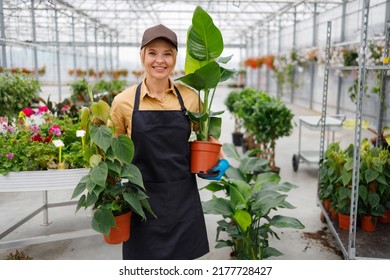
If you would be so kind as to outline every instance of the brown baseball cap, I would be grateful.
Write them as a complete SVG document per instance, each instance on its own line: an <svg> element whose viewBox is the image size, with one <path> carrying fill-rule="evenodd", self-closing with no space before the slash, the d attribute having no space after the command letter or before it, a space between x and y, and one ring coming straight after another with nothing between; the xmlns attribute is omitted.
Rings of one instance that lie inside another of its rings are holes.
<svg viewBox="0 0 390 280"><path fill-rule="evenodd" d="M173 44L173 45L177 51L178 48L177 37L176 33L172 31L172 30L161 24L157 25L149 28L145 30L142 38L141 49L146 45L152 41L158 38L161 38L166 40Z"/></svg>

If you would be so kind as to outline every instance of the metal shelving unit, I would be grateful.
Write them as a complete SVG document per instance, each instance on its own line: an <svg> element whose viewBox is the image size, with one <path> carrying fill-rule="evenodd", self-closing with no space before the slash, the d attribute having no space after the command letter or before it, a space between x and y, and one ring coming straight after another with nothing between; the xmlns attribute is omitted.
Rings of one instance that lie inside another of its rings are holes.
<svg viewBox="0 0 390 280"><path fill-rule="evenodd" d="M319 200L319 195L317 196L318 202L325 219L336 239L346 259L359 259L368 258L373 259L377 258L384 259L390 259L390 239L388 229L383 225L378 224L377 232L373 233L365 232L357 229L357 215L358 193L359 179L360 157L360 142L361 144L363 98L367 70L382 70L382 85L380 98L381 102L378 118L378 131L382 130L382 120L384 109L385 92L387 71L390 71L390 65L386 64L379 66L366 66L367 32L370 1L364 0L362 10L362 20L360 42L359 67L355 67L333 68L329 66L329 56L331 44L331 22L328 22L327 29L326 58L326 63L324 81L321 123L320 160L320 168L324 157L324 143L326 124L326 117L329 71L334 69L355 70L359 70L358 83L358 94L356 104L355 126L354 137L354 152L353 165L350 220L350 232L339 230L337 224L331 219ZM386 40L384 52L384 57L389 58L390 29L387 25L386 34ZM320 187L318 183L318 192Z"/></svg>

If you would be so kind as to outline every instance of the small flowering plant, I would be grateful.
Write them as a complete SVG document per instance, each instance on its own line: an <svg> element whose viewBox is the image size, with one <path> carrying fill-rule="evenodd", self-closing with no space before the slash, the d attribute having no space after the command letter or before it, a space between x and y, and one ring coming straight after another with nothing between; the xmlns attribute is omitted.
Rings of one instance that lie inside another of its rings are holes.
<svg viewBox="0 0 390 280"><path fill-rule="evenodd" d="M10 120L5 117L0 117L0 173L5 175L9 172L54 169L59 168L60 163L65 164L65 168L72 168L83 167L83 158L81 144L81 140L76 137L76 132L79 124L74 124L73 120L65 114L58 116L53 115L46 106L41 106L36 109L26 108L21 110L17 119ZM64 143L64 147L60 150L53 144L53 140L60 140Z"/></svg>

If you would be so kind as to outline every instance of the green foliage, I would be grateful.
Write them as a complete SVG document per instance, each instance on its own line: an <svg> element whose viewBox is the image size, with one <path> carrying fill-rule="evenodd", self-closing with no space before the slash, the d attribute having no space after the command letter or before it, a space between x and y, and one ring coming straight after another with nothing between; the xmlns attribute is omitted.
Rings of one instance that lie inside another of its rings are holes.
<svg viewBox="0 0 390 280"><path fill-rule="evenodd" d="M371 214L375 216L382 216L384 212L390 205L390 174L389 170L390 158L390 152L386 149L382 149L378 147L373 147L366 138L360 146L361 152L360 151L358 198L358 214ZM345 150L341 148L340 143L336 142L330 144L321 163L319 172L320 186L319 195L321 200L330 199L333 206L342 214L350 214L353 164L353 159L354 147L351 143Z"/></svg>
<svg viewBox="0 0 390 280"><path fill-rule="evenodd" d="M207 141L209 136L219 139L221 128L221 117L216 117L224 112L213 112L211 111L214 94L219 83L227 80L235 74L235 72L221 67L219 63L227 63L231 57L225 58L220 57L224 48L224 42L220 30L215 26L211 17L199 6L194 11L192 20L192 24L189 28L187 34L187 50L185 62L185 76L178 78L182 82L195 89L199 95L199 107L201 111L197 112L189 112L189 116L192 121L198 123L200 128L197 134L197 140ZM203 106L200 104L202 92L203 94Z"/></svg>
<svg viewBox="0 0 390 280"><path fill-rule="evenodd" d="M270 96L265 92L257 91L253 89L247 88L240 91L239 101L235 103L238 117L242 119L243 125L248 133L252 134L260 145L261 152L260 156L268 160L270 164L271 169L275 170L275 152L276 140L281 137L291 135L293 128L293 113L281 100Z"/></svg>
<svg viewBox="0 0 390 280"><path fill-rule="evenodd" d="M0 75L0 116L6 116L10 119L17 117L20 111L25 107L30 107L33 101L38 99L38 94L41 89L40 83L32 78L32 77L22 73L13 75L5 73Z"/></svg>
<svg viewBox="0 0 390 280"><path fill-rule="evenodd" d="M34 114L29 117L25 116L20 118L18 122L9 122L4 117L0 123L0 174L5 175L10 172L28 171L54 169L59 168L59 149L55 147L52 141L56 139L61 140L64 144L62 151L62 163L65 168L79 168L84 166L81 140L76 135L79 125L73 122L73 119L65 115L59 116L54 115L50 112L40 113L38 109ZM60 131L60 136L51 130L56 126Z"/></svg>
<svg viewBox="0 0 390 280"><path fill-rule="evenodd" d="M86 162L89 162L91 169L88 175L82 178L76 187L71 197L74 198L80 196L76 210L77 212L81 207L86 208L91 207L95 210L92 219L92 228L97 231L108 236L111 227L115 226L114 216L122 214L131 210L146 220L146 215L145 210L155 217L155 215L150 207L143 183L141 171L131 163L134 155L134 146L132 140L126 135L121 135L114 137L113 127L106 126L108 125L110 106L105 102L101 100L98 102L93 102L90 108L83 108L80 114L81 127L86 131L86 150L84 156ZM92 100L92 92L90 91L90 97Z"/></svg>
<svg viewBox="0 0 390 280"><path fill-rule="evenodd" d="M240 156L233 145L229 144L225 144L223 148L227 155L232 158L238 163L237 167L230 167L228 171L222 180L218 182L210 182L205 188L213 192L224 191L225 197L218 197L213 195L212 199L203 203L203 209L206 214L223 215L223 220L218 221L217 234L217 241L216 248L227 247L232 247L232 255L239 259L250 259L255 260L268 258L272 256L279 256L283 254L276 249L269 246L269 236L279 239L278 235L272 228L292 228L303 229L304 227L300 221L295 218L281 215L273 215L273 211L275 211L279 208L286 208L290 209L294 208L291 204L286 201L287 196L285 193L296 187L288 182L280 183L280 175L273 173L262 173L258 175L254 172L264 165L264 160L258 159L249 155ZM221 232L227 233L229 239L220 239Z"/></svg>

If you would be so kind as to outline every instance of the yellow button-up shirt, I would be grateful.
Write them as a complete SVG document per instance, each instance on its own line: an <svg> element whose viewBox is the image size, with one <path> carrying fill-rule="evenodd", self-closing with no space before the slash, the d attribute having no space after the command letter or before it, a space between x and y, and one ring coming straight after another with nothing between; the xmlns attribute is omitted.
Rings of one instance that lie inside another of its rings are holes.
<svg viewBox="0 0 390 280"><path fill-rule="evenodd" d="M136 89L138 85L133 85L117 95L113 100L110 113L112 121L110 124L114 126L116 134L126 134L131 138L132 122L132 117L134 108ZM141 88L140 97L139 110L180 110L180 104L173 86L174 84L170 78L169 83L171 87L165 91L163 101L149 95L149 91L144 81L143 82ZM181 83L175 83L175 85L178 89L182 97L186 111L199 112L199 107L198 94L192 89Z"/></svg>

